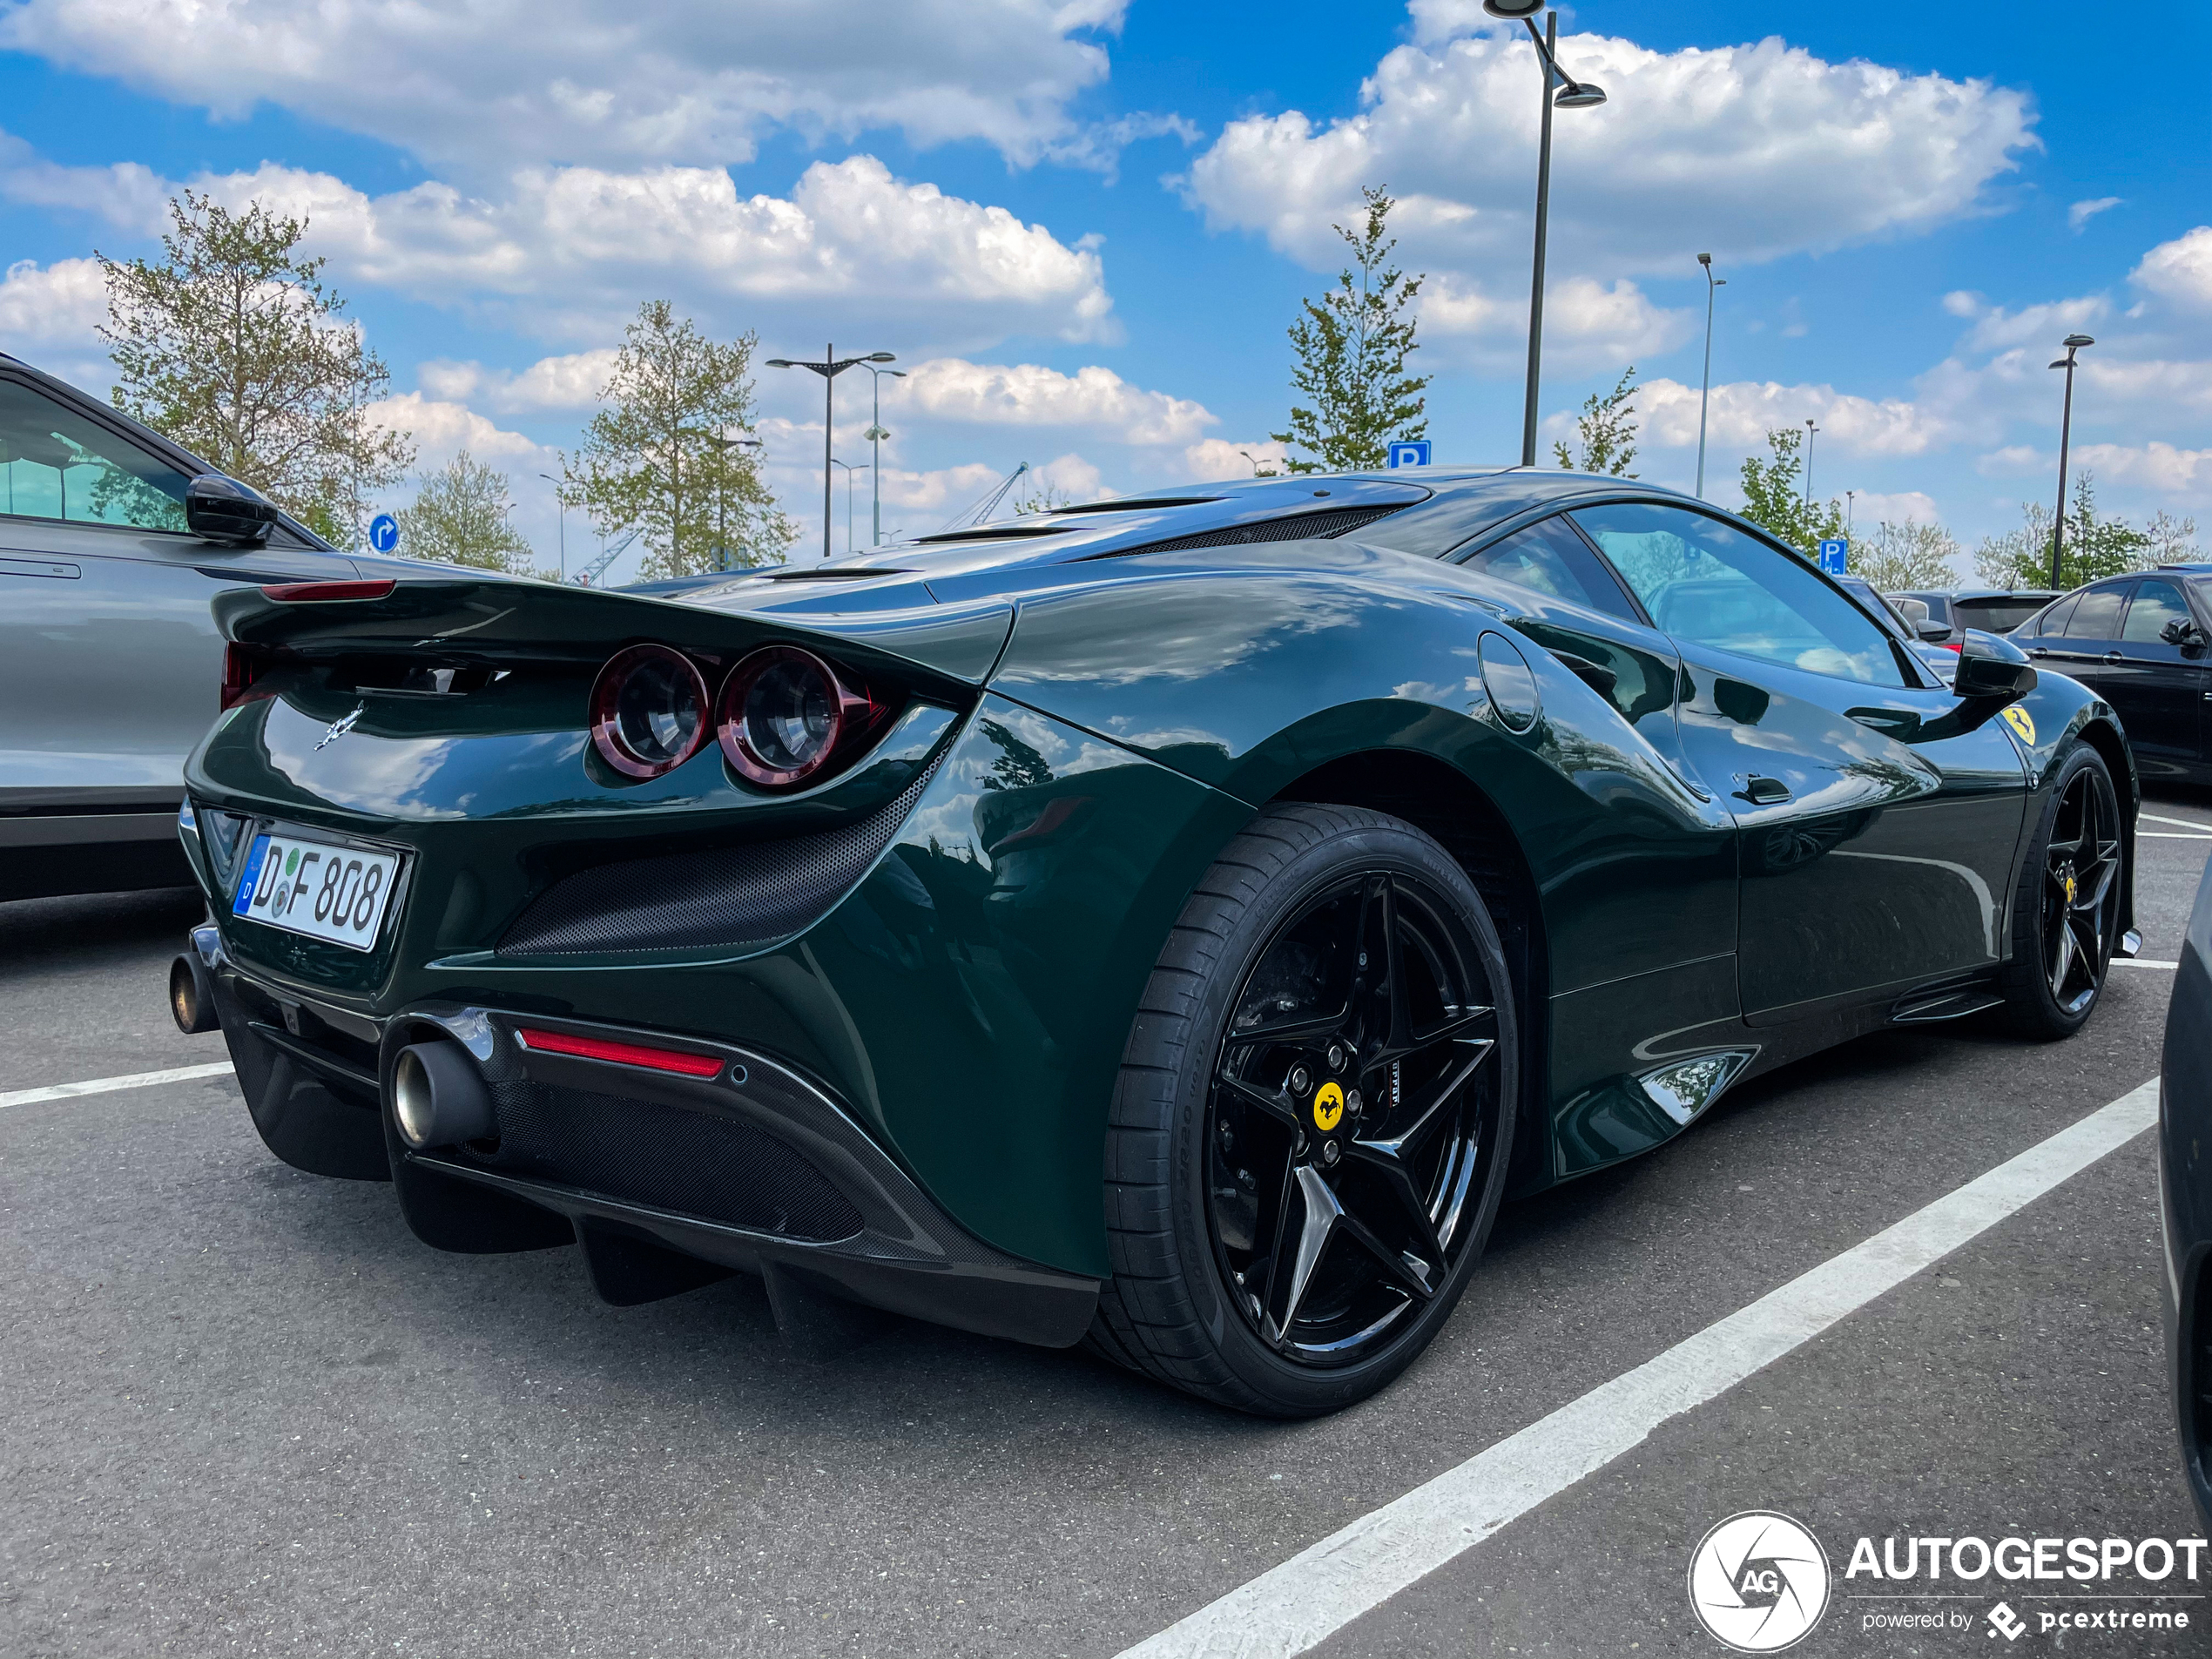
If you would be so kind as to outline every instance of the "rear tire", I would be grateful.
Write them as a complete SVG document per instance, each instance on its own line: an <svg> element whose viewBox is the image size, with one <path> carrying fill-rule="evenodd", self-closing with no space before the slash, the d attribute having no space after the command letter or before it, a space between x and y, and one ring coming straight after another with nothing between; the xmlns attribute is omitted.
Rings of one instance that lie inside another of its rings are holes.
<svg viewBox="0 0 2212 1659"><path fill-rule="evenodd" d="M2114 786L2102 758L2087 743L2077 740L2065 755L2042 801L2014 896L2012 959L2001 977L2008 1017L2017 1033L2046 1042L2071 1036L2087 1022L2101 995L2118 933L2125 878L2126 845Z"/></svg>
<svg viewBox="0 0 2212 1659"><path fill-rule="evenodd" d="M1227 848L1194 891L1163 948L1141 1000L1113 1096L1106 1151L1106 1206L1111 1270L1088 1342L1096 1352L1204 1399L1258 1414L1298 1419L1334 1411L1375 1393L1412 1362L1441 1328L1474 1271L1505 1187L1517 1085L1518 1014L1498 934L1481 897L1460 866L1431 838L1401 820L1356 807L1290 804L1268 809Z"/></svg>

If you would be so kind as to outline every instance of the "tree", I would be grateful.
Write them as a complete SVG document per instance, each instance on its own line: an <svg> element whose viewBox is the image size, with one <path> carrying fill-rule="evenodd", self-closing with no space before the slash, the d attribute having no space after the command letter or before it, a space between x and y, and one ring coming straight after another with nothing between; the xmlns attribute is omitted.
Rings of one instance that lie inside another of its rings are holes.
<svg viewBox="0 0 2212 1659"><path fill-rule="evenodd" d="M1814 555L1820 541L1843 536L1844 516L1841 503L1832 498L1824 502L1805 501L1802 490L1804 433L1794 427L1768 431L1769 459L1748 455L1741 464L1740 481L1745 504L1738 510L1743 517L1757 524L1809 558Z"/></svg>
<svg viewBox="0 0 2212 1659"><path fill-rule="evenodd" d="M1584 401L1575 425L1581 458L1574 459L1565 443L1554 442L1554 451L1560 469L1633 478L1637 475L1628 469L1635 456L1635 437L1637 430L1632 398L1638 389L1634 366L1630 365L1608 395L1593 394Z"/></svg>
<svg viewBox="0 0 2212 1659"><path fill-rule="evenodd" d="M2156 534L2135 528L2123 516L2103 517L2096 510L2093 473L2086 468L2076 477L2073 505L2067 515L2060 576L2061 590L2161 562L2160 553L2170 549L2186 555L2195 528L2193 521L2175 522L2162 515L2153 523ZM2022 502L2022 523L2010 533L1985 538L1974 554L1977 575L1993 587L2040 589L2051 581L2053 511L2039 502Z"/></svg>
<svg viewBox="0 0 2212 1659"><path fill-rule="evenodd" d="M1416 319L1408 310L1426 277L1407 278L1387 264L1395 242L1386 237L1386 218L1394 204L1383 187L1363 189L1367 209L1364 227L1358 234L1340 226L1332 226L1352 251L1354 268L1342 271L1335 290L1302 302L1302 314L1288 332L1297 358L1291 384L1312 405L1293 405L1286 431L1271 434L1274 442L1303 448L1317 459L1290 458L1285 463L1291 473L1381 468L1392 439L1426 436L1423 393L1429 378L1407 374L1406 360L1416 348Z"/></svg>
<svg viewBox="0 0 2212 1659"><path fill-rule="evenodd" d="M323 261L299 255L308 220L272 213L257 201L236 214L188 188L167 205L172 228L164 236L162 260L98 259L106 283L110 318L99 332L118 366L115 405L261 492L335 543L354 543L362 497L398 482L414 459L412 441L371 421L366 410L388 389L389 372L344 316L347 303L320 280Z"/></svg>
<svg viewBox="0 0 2212 1659"><path fill-rule="evenodd" d="M513 506L507 475L474 458L465 448L442 468L421 476L415 502L395 515L401 532L397 551L408 556L483 569L519 572L529 570L531 549L527 542L507 521Z"/></svg>
<svg viewBox="0 0 2212 1659"><path fill-rule="evenodd" d="M726 344L711 340L664 300L651 300L625 329L624 344L577 455L563 457L563 500L584 509L603 537L636 529L646 550L641 574L653 579L779 561L797 533L761 480L754 455L729 440L730 428L751 431L756 413L749 365L757 339L750 332Z"/></svg>
<svg viewBox="0 0 2212 1659"><path fill-rule="evenodd" d="M1015 502L1012 510L1015 516L1056 512L1071 503L1072 497L1048 482L1043 482Z"/></svg>
<svg viewBox="0 0 2212 1659"><path fill-rule="evenodd" d="M1850 570L1881 591L1950 587L1958 580L1950 559L1960 550L1955 538L1940 525L1909 521L1901 524L1882 520L1869 543L1854 542L1849 555Z"/></svg>

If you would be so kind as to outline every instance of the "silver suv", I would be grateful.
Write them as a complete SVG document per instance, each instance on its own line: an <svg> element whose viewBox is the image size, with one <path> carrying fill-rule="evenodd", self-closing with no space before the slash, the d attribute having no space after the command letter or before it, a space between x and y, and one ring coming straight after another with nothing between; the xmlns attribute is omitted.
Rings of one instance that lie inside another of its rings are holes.
<svg viewBox="0 0 2212 1659"><path fill-rule="evenodd" d="M188 884L191 878L177 842L182 763L218 714L225 651L210 617L210 601L223 590L250 584L351 578L398 562L343 556L256 494L115 409L12 358L0 354L0 900Z"/></svg>

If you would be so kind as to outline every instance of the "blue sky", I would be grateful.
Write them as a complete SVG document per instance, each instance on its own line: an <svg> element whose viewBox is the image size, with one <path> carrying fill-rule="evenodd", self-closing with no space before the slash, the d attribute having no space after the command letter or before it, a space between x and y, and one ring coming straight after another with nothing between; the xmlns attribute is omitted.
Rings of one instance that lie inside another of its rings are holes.
<svg viewBox="0 0 2212 1659"><path fill-rule="evenodd" d="M766 355L887 348L914 377L886 384L886 528L932 529L1022 459L1076 497L1245 471L1287 409L1287 324L1337 266L1332 233L1370 182L1399 193L1400 258L1426 276L1421 335L1439 459L1511 459L1519 433L1537 82L1527 49L1466 0L1369 7L1197 8L1112 1L658 6L257 0L0 0L0 347L105 392L94 249L125 255L152 246L163 199L179 182L308 213L313 240L395 374L385 418L415 433L427 464L466 443L513 476L517 523L551 559L557 531L544 472L573 444L624 317L646 296L667 297L718 334L754 330ZM1692 478L1706 248L1722 271L1708 495L1732 502L1736 463L1769 427L1817 418L1816 489L1855 491L1854 518L1937 518L1969 545L2051 491L2060 380L2043 368L2070 328L2096 334L2077 392L2075 443L2109 509L2212 517L2212 105L2202 84L2212 18L2182 4L2110 17L2048 3L1908 9L1607 1L1562 13L1563 59L1612 99L1558 118L1544 408L1548 429L1633 361L1647 384L1641 473L1686 487ZM820 382L763 369L759 387L770 479L812 540L819 535ZM866 380L840 381L838 453L865 468ZM571 555L593 540L571 514Z"/></svg>

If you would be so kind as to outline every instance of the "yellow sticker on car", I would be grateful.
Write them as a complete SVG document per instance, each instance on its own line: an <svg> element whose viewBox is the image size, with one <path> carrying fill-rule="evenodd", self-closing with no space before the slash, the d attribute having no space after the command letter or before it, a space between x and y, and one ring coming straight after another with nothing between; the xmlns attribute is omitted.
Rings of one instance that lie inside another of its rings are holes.
<svg viewBox="0 0 2212 1659"><path fill-rule="evenodd" d="M1312 1108L1313 1118L1318 1129L1325 1133L1334 1131L1341 1120L1345 1106L1345 1096L1338 1082L1332 1081L1324 1083L1316 1092Z"/></svg>
<svg viewBox="0 0 2212 1659"><path fill-rule="evenodd" d="M2024 709L2016 705L2004 708L2002 717L2024 742L2031 746L2036 743L2036 728L2032 716Z"/></svg>

